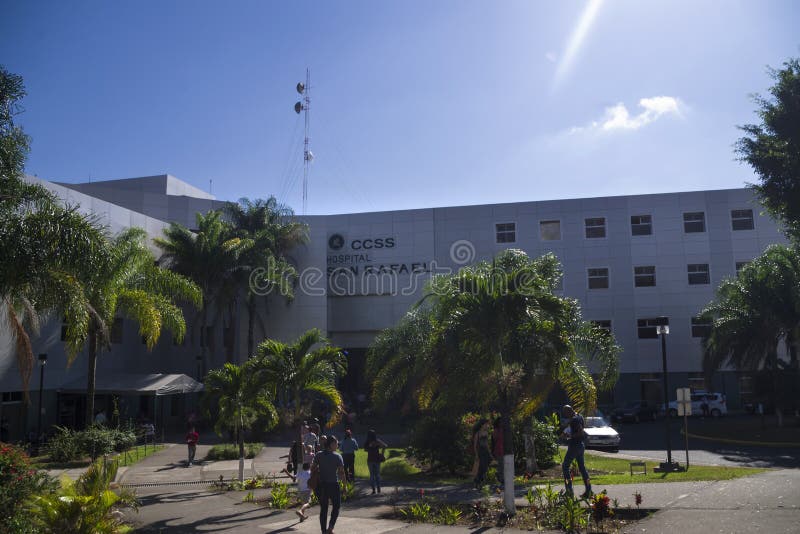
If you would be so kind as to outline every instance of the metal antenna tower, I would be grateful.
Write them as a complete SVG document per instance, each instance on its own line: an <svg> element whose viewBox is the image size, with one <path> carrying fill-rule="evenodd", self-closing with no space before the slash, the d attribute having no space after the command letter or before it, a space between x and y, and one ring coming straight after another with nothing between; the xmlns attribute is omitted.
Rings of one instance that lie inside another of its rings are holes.
<svg viewBox="0 0 800 534"><path fill-rule="evenodd" d="M310 164L313 159L313 154L309 149L310 103L310 69L306 68L306 79L305 83L299 82L296 87L297 92L304 97L294 105L294 109L297 113L304 112L304 163L303 180L302 203L302 212L305 216L307 208L308 184L308 177Z"/></svg>

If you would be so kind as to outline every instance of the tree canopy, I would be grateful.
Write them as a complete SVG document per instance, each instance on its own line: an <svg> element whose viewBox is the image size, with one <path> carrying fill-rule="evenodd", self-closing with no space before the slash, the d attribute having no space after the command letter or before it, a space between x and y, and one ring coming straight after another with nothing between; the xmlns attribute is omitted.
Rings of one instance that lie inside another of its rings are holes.
<svg viewBox="0 0 800 534"><path fill-rule="evenodd" d="M745 134L736 144L736 151L740 159L751 165L759 177L759 182L751 185L770 215L780 223L789 237L796 242L800 242L800 59L794 58L785 62L782 69L771 69L770 73L775 82L770 89L771 99L757 95L753 98L758 106L757 114L761 120L761 124L748 124L741 127Z"/></svg>

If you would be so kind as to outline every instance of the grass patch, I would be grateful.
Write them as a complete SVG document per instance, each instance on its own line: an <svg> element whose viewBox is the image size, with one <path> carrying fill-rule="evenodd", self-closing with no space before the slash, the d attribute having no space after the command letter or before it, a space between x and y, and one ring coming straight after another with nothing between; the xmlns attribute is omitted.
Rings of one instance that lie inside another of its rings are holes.
<svg viewBox="0 0 800 534"><path fill-rule="evenodd" d="M647 468L647 474L630 474L630 460L586 453L585 460L593 485L602 485L640 483L652 483L698 481L728 480L752 475L766 471L766 469L758 468L717 466L691 465L688 471L677 473L657 473L652 470L659 465L659 461L645 461ZM543 483L562 484L560 461L558 465L546 471L546 477L532 479L536 484ZM516 482L530 484L530 482L518 477Z"/></svg>
<svg viewBox="0 0 800 534"><path fill-rule="evenodd" d="M387 461L381 464L381 477L393 481L406 481L420 478L421 470L410 462L406 457L403 449L395 448L387 448L385 453ZM367 456L366 452L362 450L357 450L355 458L355 474L357 478L369 479L369 472L367 464Z"/></svg>
<svg viewBox="0 0 800 534"><path fill-rule="evenodd" d="M154 445L150 444L145 447L145 445L139 445L119 454L117 457L120 467L128 466L132 465L145 458L165 448L165 445Z"/></svg>
<svg viewBox="0 0 800 534"><path fill-rule="evenodd" d="M237 444L222 444L220 445L214 445L209 451L205 458L207 460L213 461L226 460L235 460L239 459L239 448ZM260 452L264 444L260 443L244 443L245 453L245 458L252 459Z"/></svg>

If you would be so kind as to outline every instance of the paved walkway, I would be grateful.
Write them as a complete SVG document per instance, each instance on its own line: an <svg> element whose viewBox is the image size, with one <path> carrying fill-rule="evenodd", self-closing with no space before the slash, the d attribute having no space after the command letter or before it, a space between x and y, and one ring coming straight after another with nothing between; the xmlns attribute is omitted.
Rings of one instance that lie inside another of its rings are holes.
<svg viewBox="0 0 800 534"><path fill-rule="evenodd" d="M185 468L185 445L176 444L134 465L118 476L120 482L137 486L142 505L138 513L129 512L128 516L141 532L223 532L314 533L319 531L318 508L313 508L310 520L300 523L293 511L271 510L262 506L242 502L243 492L216 493L209 491L206 485L222 476L226 479L238 477L238 461L207 462L195 467ZM610 497L617 499L621 507L634 506L634 493L638 491L643 497L642 507L662 510L650 518L630 526L626 533L674 533L679 531L683 534L714 532L795 532L800 520L800 470L774 470L755 476L732 481L613 485L593 488L597 491L606 489ZM420 486L385 485L383 494L370 496L362 481L360 499L343 505L336 529L341 533L361 534L401 533L418 534L475 532L470 528L429 525L411 525L390 518L394 505L412 502L418 498ZM255 473L278 473L284 466L285 447L268 446L254 459L246 462L245 477ZM465 486L440 486L426 485L426 494L437 499L455 502L469 502L481 498L480 493ZM528 505L521 488L515 498L519 506ZM196 456L202 458L210 447L200 445ZM256 498L267 496L268 490L254 490ZM500 532L490 528L480 532Z"/></svg>

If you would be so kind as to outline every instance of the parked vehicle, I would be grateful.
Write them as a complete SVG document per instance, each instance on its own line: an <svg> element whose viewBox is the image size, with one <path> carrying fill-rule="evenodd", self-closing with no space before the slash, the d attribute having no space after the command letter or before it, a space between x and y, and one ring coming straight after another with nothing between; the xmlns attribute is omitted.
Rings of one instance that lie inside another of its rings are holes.
<svg viewBox="0 0 800 534"><path fill-rule="evenodd" d="M617 409L612 412L612 421L631 421L638 423L641 421L656 420L656 406L643 400L640 401L634 401L627 404L623 407Z"/></svg>
<svg viewBox="0 0 800 534"><path fill-rule="evenodd" d="M691 395L692 416L701 416L705 414L715 417L720 417L728 413L725 395L718 393L699 391L695 391ZM669 404L669 415L673 417L677 416L677 401L671 401Z"/></svg>
<svg viewBox="0 0 800 534"><path fill-rule="evenodd" d="M621 438L616 430L612 428L604 418L600 417L585 417L585 423L584 430L587 436L586 443L588 447L599 448L609 448L614 452L618 452L621 442Z"/></svg>

